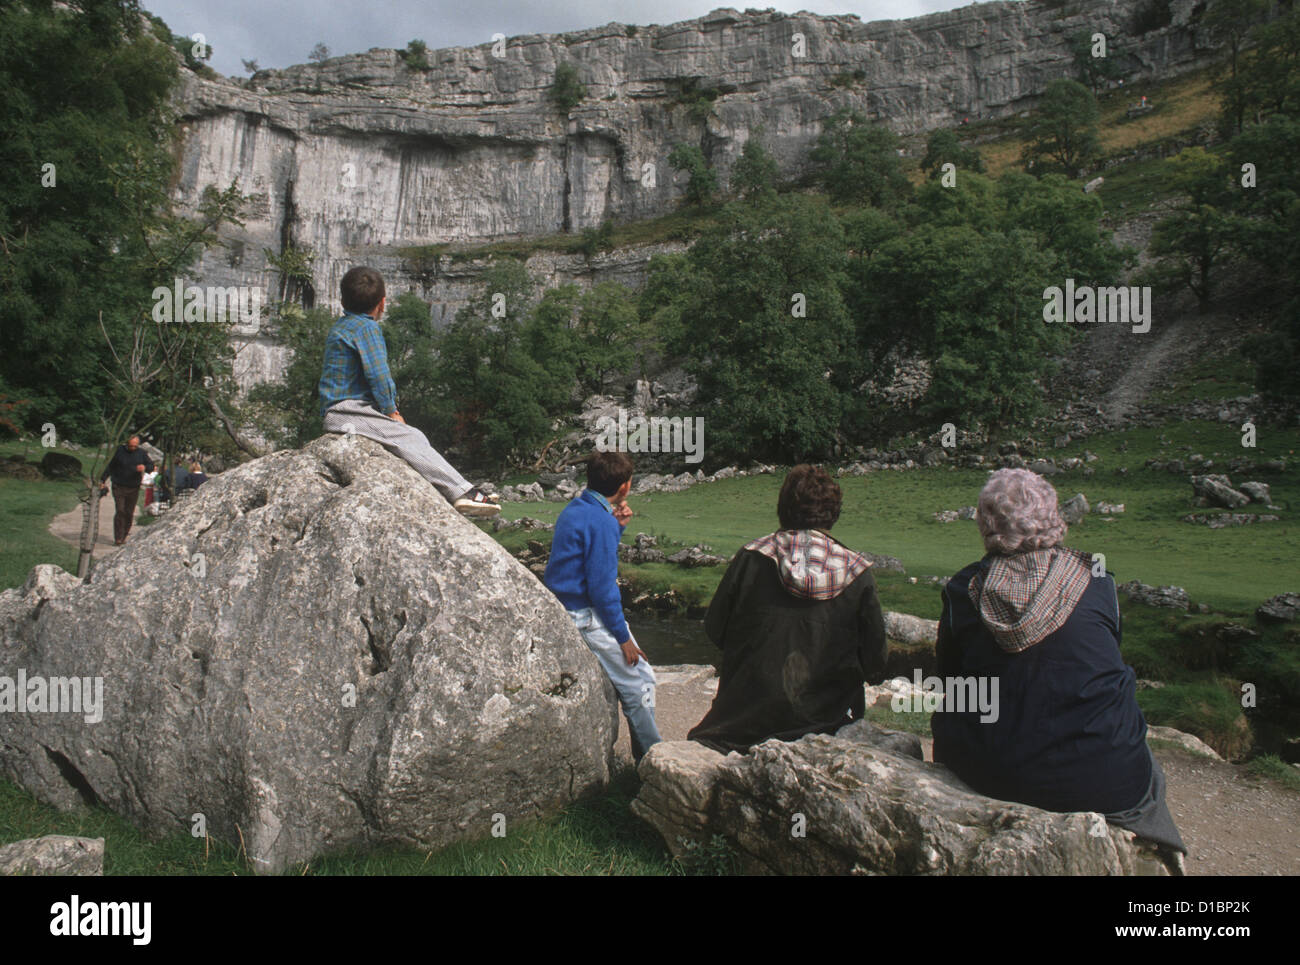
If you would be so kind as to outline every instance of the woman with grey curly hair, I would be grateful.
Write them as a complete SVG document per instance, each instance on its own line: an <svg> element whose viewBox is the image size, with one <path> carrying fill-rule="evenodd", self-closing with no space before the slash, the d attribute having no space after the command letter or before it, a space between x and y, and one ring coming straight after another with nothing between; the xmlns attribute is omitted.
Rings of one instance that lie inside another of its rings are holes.
<svg viewBox="0 0 1300 965"><path fill-rule="evenodd" d="M1164 774L1146 744L1146 723L1136 701L1136 678L1120 654L1121 620L1114 580L1082 552L1062 545L1068 528L1060 515L1056 490L1041 476L1018 468L993 472L980 494L975 517L987 555L958 572L945 586L937 646L939 676L996 679L996 712L990 715L975 708L942 708L933 716L934 756L980 793L1056 811L1094 811L1170 852L1187 852L1166 805ZM1170 856L1172 865L1181 870L1181 859Z"/></svg>

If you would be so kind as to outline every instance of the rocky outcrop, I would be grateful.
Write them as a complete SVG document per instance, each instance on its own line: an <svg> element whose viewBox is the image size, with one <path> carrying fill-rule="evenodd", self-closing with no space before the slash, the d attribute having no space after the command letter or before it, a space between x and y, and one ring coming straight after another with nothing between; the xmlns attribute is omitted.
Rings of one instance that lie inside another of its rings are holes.
<svg viewBox="0 0 1300 965"><path fill-rule="evenodd" d="M256 870L275 871L330 850L385 843L435 848L550 812L607 782L616 727L614 696L602 671L556 600L496 542L460 516L408 465L367 439L331 434L299 450L276 453L221 474L95 568L84 585L54 566L37 566L23 588L0 593L0 647L7 673L50 681L73 676L103 685L97 709L80 713L0 712L0 773L58 807L97 801L157 835L192 829L200 818L212 836L244 847Z"/></svg>
<svg viewBox="0 0 1300 965"><path fill-rule="evenodd" d="M1160 875L1181 872L1181 863L1129 832L1110 826L1099 813L1052 813L975 794L944 766L923 762L919 738L859 721L832 735L811 735L795 742L766 741L745 754L722 755L694 742L668 742L655 745L638 765L643 784L631 808L657 829L674 855L684 855L720 835L744 872L789 874L1050 875Z"/></svg>
<svg viewBox="0 0 1300 965"><path fill-rule="evenodd" d="M24 840L0 847L0 876L103 876L105 839L52 835Z"/></svg>
<svg viewBox="0 0 1300 965"><path fill-rule="evenodd" d="M887 638L912 646L927 645L934 646L937 641L938 621L925 619L908 614L885 610L884 619Z"/></svg>
<svg viewBox="0 0 1300 965"><path fill-rule="evenodd" d="M1256 618L1260 621L1266 623L1280 623L1293 622L1300 618L1300 594L1294 593L1285 593L1274 596L1260 606L1256 612Z"/></svg>
<svg viewBox="0 0 1300 965"><path fill-rule="evenodd" d="M1218 474L1198 475L1191 476L1191 482L1196 495L1203 501L1203 505L1224 507L1232 509L1244 506L1251 502L1250 496L1233 488L1230 480L1226 475Z"/></svg>
<svg viewBox="0 0 1300 965"><path fill-rule="evenodd" d="M1173 585L1158 587L1154 587L1135 580L1117 586L1119 591L1125 593L1132 602L1148 606L1184 610L1189 609L1190 599L1185 589Z"/></svg>

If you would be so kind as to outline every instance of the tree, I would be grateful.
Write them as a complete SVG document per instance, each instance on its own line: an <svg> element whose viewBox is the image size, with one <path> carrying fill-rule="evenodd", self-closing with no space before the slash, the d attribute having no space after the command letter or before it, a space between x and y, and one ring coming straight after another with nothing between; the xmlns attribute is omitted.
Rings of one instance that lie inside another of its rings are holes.
<svg viewBox="0 0 1300 965"><path fill-rule="evenodd" d="M1117 79L1121 73L1118 64L1111 56L1112 52L1111 42L1108 37L1105 56L1094 56L1094 44L1092 31L1083 30L1068 37L1067 44L1079 73L1079 78L1095 95L1100 85L1105 81Z"/></svg>
<svg viewBox="0 0 1300 965"><path fill-rule="evenodd" d="M1156 260L1146 277L1157 284L1186 286L1197 296L1199 312L1208 312L1223 263L1234 254L1234 239L1240 231L1239 220L1232 210L1234 202L1226 160L1199 147L1187 148L1165 163L1168 181L1185 199L1179 208L1154 227L1148 251Z"/></svg>
<svg viewBox="0 0 1300 965"><path fill-rule="evenodd" d="M716 173L709 165L699 147L694 145L678 144L669 155L669 164L674 170L687 173L688 177L686 196L690 203L698 205L706 204L717 191L717 182Z"/></svg>
<svg viewBox="0 0 1300 965"><path fill-rule="evenodd" d="M577 289L543 297L540 304L533 300L535 284L521 261L503 258L485 273L479 290L437 342L439 357L437 371L442 411L441 422L459 444L480 462L497 468L518 461L538 446L549 432L553 420L567 409L574 380L574 344L568 321Z"/></svg>
<svg viewBox="0 0 1300 965"><path fill-rule="evenodd" d="M1240 68L1237 83L1229 93L1239 95L1241 110L1260 119L1275 114L1294 116L1300 112L1300 7L1293 8L1268 24L1257 27L1252 33L1256 42L1249 61Z"/></svg>
<svg viewBox="0 0 1300 965"><path fill-rule="evenodd" d="M250 76L257 73L260 69L257 60L241 59L241 61L243 68Z"/></svg>
<svg viewBox="0 0 1300 965"><path fill-rule="evenodd" d="M927 140L927 150L919 166L933 179L941 177L943 164L950 163L963 172L981 173L984 169L982 158L978 150L964 147L954 130L946 128L933 131Z"/></svg>
<svg viewBox="0 0 1300 965"><path fill-rule="evenodd" d="M557 65L555 78L549 92L552 102L567 116L587 95L587 89L581 80L576 66L572 62L564 61Z"/></svg>
<svg viewBox="0 0 1300 965"><path fill-rule="evenodd" d="M421 39L412 39L408 44L402 55L403 60L407 67L413 70L430 70L427 44Z"/></svg>
<svg viewBox="0 0 1300 965"><path fill-rule="evenodd" d="M747 198L775 191L776 184L779 174L779 166L763 146L761 142L762 128L754 131L746 142L732 172L731 187L742 197Z"/></svg>
<svg viewBox="0 0 1300 965"><path fill-rule="evenodd" d="M1072 178L1077 177L1084 168L1101 151L1096 129L1100 114L1096 99L1088 89L1074 80L1058 79L1049 83L1036 113L1029 123L1023 157L1027 170L1036 173L1056 166Z"/></svg>
<svg viewBox="0 0 1300 965"><path fill-rule="evenodd" d="M811 154L811 160L820 168L819 179L836 203L864 203L882 207L891 207L910 196L910 185L902 171L898 156L899 138L882 124L868 123L859 114L841 111L825 120L822 132Z"/></svg>
<svg viewBox="0 0 1300 965"><path fill-rule="evenodd" d="M1223 100L1224 125L1233 133L1241 132L1246 106L1246 100L1239 70L1241 56L1248 35L1268 5L1267 0L1213 0L1202 21L1211 38L1225 47L1225 56L1214 70Z"/></svg>
<svg viewBox="0 0 1300 965"><path fill-rule="evenodd" d="M308 61L318 64L323 64L330 56L330 49L322 42L318 42L313 47L308 56Z"/></svg>
<svg viewBox="0 0 1300 965"><path fill-rule="evenodd" d="M689 270L681 273L679 263L662 261L655 267L692 286L673 309L680 324L668 349L685 362L700 384L699 404L705 408L710 459L753 457L790 462L830 455L838 439L846 392L847 353L852 341L852 324L841 294L845 247L840 226L824 199L803 195L773 196L757 203L734 202L723 209L716 224L693 245L687 256ZM662 280L651 279L651 287L663 292Z"/></svg>
<svg viewBox="0 0 1300 965"><path fill-rule="evenodd" d="M600 393L611 376L629 372L637 358L637 347L642 335L635 296L624 286L615 282L603 282L581 295L577 316L575 356L577 380L584 393Z"/></svg>

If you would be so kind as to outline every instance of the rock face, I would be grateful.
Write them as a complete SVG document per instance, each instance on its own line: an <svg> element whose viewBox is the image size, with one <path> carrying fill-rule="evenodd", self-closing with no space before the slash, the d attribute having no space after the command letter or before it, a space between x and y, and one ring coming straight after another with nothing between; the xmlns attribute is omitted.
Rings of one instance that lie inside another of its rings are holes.
<svg viewBox="0 0 1300 965"><path fill-rule="evenodd" d="M39 838L21 841L0 847L0 876L28 875L43 876L103 876L104 839L50 835Z"/></svg>
<svg viewBox="0 0 1300 965"><path fill-rule="evenodd" d="M189 829L199 813L213 836L243 845L258 871L275 871L333 849L387 843L432 847L490 833L494 814L510 822L544 814L607 782L616 727L614 696L598 664L555 599L501 547L454 511L413 469L369 440L331 434L297 451L282 451L221 474L95 569L85 585L52 566L36 567L24 588L0 594L3 673L49 678L68 675L103 679L101 719L82 713L0 713L0 773L58 807L97 800L155 834Z"/></svg>
<svg viewBox="0 0 1300 965"><path fill-rule="evenodd" d="M206 253L194 274L209 286L250 285L275 294L280 280L261 253L291 243L316 253L309 295L334 305L341 277L359 255L386 274L392 293L414 288L434 304L435 322L448 321L483 268L427 246L553 234L665 214L684 195L686 179L668 166L668 155L678 143L700 144L725 185L745 143L763 125L765 143L786 178L802 176L825 116L847 107L910 135L969 119L1009 116L1032 107L1051 79L1077 75L1067 38L1081 31L1125 39L1111 54L1131 82L1197 67L1210 51L1197 48L1191 21L1196 0L1170 0L1171 23L1138 34L1133 23L1145 0L1093 0L1068 11L1055 3L986 2L902 21L862 22L856 17L719 9L691 21L641 27L614 23L561 35L513 36L495 50L487 35L480 46L428 51L428 70L406 67L399 50L380 48L239 79L207 80L189 72L177 103L183 146L176 200L194 209L208 185L224 189L235 179L255 200L242 228L224 234L229 246ZM653 251L537 259L529 267L550 285L574 278L634 281ZM561 62L573 64L588 95L566 113L549 96ZM284 361L271 343L256 342L245 354L240 377L255 380Z"/></svg>
<svg viewBox="0 0 1300 965"><path fill-rule="evenodd" d="M891 640L897 641L910 645L934 645L937 641L938 621L921 618L908 614L891 611L885 611L883 615L887 637Z"/></svg>
<svg viewBox="0 0 1300 965"><path fill-rule="evenodd" d="M639 766L643 784L631 808L656 828L674 854L680 855L720 834L748 873L814 874L1033 875L1158 875L1182 872L1175 858L1167 865L1154 846L1090 813L1055 813L976 795L944 766L922 762L919 738L859 721L831 735L811 735L793 743L767 741L747 753L723 756L699 744L669 741L652 747Z"/></svg>

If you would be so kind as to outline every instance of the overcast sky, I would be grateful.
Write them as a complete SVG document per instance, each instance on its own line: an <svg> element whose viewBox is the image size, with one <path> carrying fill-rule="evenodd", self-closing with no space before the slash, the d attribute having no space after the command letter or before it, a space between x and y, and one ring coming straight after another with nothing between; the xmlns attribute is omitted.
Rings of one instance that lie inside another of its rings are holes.
<svg viewBox="0 0 1300 965"><path fill-rule="evenodd" d="M143 0L142 6L164 19L175 34L201 33L214 50L210 65L225 75L243 76L242 59L256 60L260 68L277 68L304 62L315 43L324 42L333 55L365 51L373 47L404 48L410 39L423 39L431 49L488 43L495 32L511 36L536 33L561 33L610 23L663 24L694 18L730 4L714 0L447 0ZM731 3L736 9L773 7L784 12L807 11L826 15L855 13L864 21L902 18L969 5L955 0L815 0L785 4L765 0Z"/></svg>

